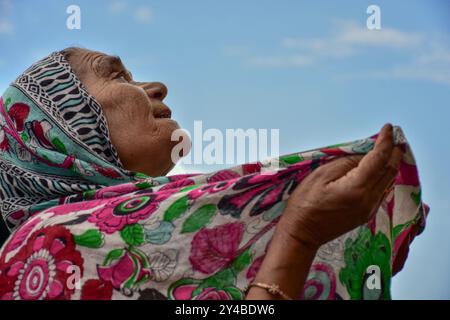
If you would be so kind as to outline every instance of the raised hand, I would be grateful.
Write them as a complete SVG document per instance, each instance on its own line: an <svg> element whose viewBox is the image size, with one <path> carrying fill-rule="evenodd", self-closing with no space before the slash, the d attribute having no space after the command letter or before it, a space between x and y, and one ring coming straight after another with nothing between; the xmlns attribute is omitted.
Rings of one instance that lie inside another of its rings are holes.
<svg viewBox="0 0 450 320"><path fill-rule="evenodd" d="M277 228L286 233L294 239L312 246L319 246L343 234L368 221L375 212L387 190L392 184L397 173L402 154L401 148L394 146L393 138L393 127L388 123L382 129L373 149L366 156L353 156L340 158L318 168L305 179L294 191L289 199L288 204Z"/></svg>

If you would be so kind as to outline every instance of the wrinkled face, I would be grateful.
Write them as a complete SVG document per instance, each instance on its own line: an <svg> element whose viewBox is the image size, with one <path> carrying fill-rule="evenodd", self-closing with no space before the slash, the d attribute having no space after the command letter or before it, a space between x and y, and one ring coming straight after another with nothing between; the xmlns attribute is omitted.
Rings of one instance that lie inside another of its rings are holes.
<svg viewBox="0 0 450 320"><path fill-rule="evenodd" d="M144 173L151 176L158 176L165 175L174 165L171 159L171 150L177 142L171 141L171 133L178 128L178 123L171 119L171 111L163 102L168 90L164 84L157 82L138 82L134 81L131 74L122 63L120 58L84 49L70 49L68 59L74 71L89 93L94 96L101 105L108 123L111 140L118 152L121 161L126 169Z"/></svg>

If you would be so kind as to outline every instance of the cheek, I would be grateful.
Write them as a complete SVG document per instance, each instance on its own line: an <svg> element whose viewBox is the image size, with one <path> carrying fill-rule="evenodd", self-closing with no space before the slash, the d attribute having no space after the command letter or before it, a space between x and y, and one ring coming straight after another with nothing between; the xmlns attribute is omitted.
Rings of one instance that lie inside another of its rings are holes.
<svg viewBox="0 0 450 320"><path fill-rule="evenodd" d="M167 119L155 119L152 114L150 101L145 92L137 88L124 84L115 84L108 87L108 91L104 90L102 100L98 99L104 110L107 119L112 141L119 153L119 156L124 164L128 163L137 171L145 169L146 173L153 172L169 167L171 163L171 154L173 147L179 142L171 140L173 131L179 128L177 122Z"/></svg>
<svg viewBox="0 0 450 320"><path fill-rule="evenodd" d="M112 83L105 88L106 98L101 103L103 107L107 112L112 121L124 123L124 122L133 123L139 126L147 124L154 121L151 111L151 107L150 102L145 92L138 88L124 83Z"/></svg>
<svg viewBox="0 0 450 320"><path fill-rule="evenodd" d="M154 125L155 120L152 113L151 109L151 105L146 93L134 87L132 89L124 90L123 94L125 98L121 104L122 113L126 114L128 119L141 125Z"/></svg>
<svg viewBox="0 0 450 320"><path fill-rule="evenodd" d="M95 96L101 105L108 124L111 138L117 149L130 150L136 149L133 146L141 147L146 137L155 133L156 130L155 121L150 111L150 104L145 94L126 85L122 84L110 84L102 90L99 94Z"/></svg>

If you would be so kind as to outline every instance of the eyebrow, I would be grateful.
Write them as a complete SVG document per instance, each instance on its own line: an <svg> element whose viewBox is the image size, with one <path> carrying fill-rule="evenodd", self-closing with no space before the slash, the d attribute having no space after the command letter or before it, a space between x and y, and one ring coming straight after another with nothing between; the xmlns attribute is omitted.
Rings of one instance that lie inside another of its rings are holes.
<svg viewBox="0 0 450 320"><path fill-rule="evenodd" d="M118 56L112 56L106 55L108 56L105 56L107 60L109 65L114 68L118 68L116 67L127 70L126 69L122 62L121 58Z"/></svg>
<svg viewBox="0 0 450 320"><path fill-rule="evenodd" d="M121 58L118 56L109 56L111 59L112 57L111 61L112 63L116 63L122 65L123 65Z"/></svg>

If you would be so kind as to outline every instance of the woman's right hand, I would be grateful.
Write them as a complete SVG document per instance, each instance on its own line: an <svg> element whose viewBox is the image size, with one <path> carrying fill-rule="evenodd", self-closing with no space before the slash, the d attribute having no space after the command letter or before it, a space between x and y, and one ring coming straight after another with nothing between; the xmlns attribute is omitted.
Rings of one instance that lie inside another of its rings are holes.
<svg viewBox="0 0 450 320"><path fill-rule="evenodd" d="M320 167L313 172L295 189L290 198L277 228L277 232L284 234L293 239L309 246L316 248L359 226L368 221L376 211L386 191L392 184L398 171L402 153L400 148L394 146L393 137L393 127L388 123L382 129L373 149L366 156L352 156L340 158Z"/></svg>

